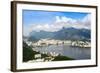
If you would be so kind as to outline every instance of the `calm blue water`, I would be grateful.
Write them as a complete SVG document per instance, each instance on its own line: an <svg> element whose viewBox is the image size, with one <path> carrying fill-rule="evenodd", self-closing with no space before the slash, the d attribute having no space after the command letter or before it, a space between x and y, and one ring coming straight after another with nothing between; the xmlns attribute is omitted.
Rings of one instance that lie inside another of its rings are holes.
<svg viewBox="0 0 100 73"><path fill-rule="evenodd" d="M77 47L73 47L66 45L51 45L49 46L39 47L33 48L33 50L38 51L42 53L44 52L51 53L49 52L55 53L53 52L58 53L62 55L65 56L79 60L80 59L90 59L91 57L91 49L89 48L83 48Z"/></svg>

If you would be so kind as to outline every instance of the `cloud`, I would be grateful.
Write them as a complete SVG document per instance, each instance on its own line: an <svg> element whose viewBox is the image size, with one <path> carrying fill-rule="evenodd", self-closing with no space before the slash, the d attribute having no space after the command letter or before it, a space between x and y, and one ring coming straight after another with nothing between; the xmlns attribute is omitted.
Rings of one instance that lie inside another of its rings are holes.
<svg viewBox="0 0 100 73"><path fill-rule="evenodd" d="M53 32L58 31L64 27L67 28L73 27L79 29L83 28L90 29L91 24L90 26L91 22L90 24L91 21L91 17L90 16L92 15L89 14L82 19L78 20L70 18L63 16L56 16L55 19L55 21L51 23L53 24L30 24L30 25L26 27L24 25L24 35L27 35L28 36L30 32L34 31L38 31L38 32L42 30L44 31Z"/></svg>
<svg viewBox="0 0 100 73"><path fill-rule="evenodd" d="M62 27L66 27L67 28L72 27L76 28L81 29L81 28L90 29L91 25L91 15L90 14L86 15L83 19L78 20L70 18L64 16L62 17L56 16L56 22L55 20L56 24L56 28L58 26Z"/></svg>
<svg viewBox="0 0 100 73"><path fill-rule="evenodd" d="M74 19L63 16L62 17L58 16L56 16L56 20L57 24L59 22L63 22L70 23L68 22L73 23L77 21Z"/></svg>
<svg viewBox="0 0 100 73"><path fill-rule="evenodd" d="M88 15L84 17L82 21L83 25L89 28L90 30L91 24L91 14L88 14Z"/></svg>

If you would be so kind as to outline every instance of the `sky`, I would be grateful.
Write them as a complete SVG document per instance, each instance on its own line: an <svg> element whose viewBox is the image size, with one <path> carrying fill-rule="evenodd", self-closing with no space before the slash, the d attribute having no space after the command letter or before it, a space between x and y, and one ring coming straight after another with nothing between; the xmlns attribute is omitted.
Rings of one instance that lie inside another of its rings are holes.
<svg viewBox="0 0 100 73"><path fill-rule="evenodd" d="M90 22L91 18L91 14L89 13L73 12L60 12L56 11L58 12L50 11L44 11L28 10L23 10L22 16L23 22L23 33L24 31L23 35L28 36L30 32L35 31L42 31L40 30L52 32L58 31L64 27L67 28L71 27L78 28L78 29L83 28L90 29L90 26L91 22L90 24L91 20Z"/></svg>

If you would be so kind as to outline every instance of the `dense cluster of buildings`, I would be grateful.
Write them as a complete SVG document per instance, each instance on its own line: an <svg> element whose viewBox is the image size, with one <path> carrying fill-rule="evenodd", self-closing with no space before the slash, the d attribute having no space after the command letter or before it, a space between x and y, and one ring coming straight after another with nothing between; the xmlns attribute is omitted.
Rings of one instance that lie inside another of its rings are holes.
<svg viewBox="0 0 100 73"><path fill-rule="evenodd" d="M37 42L35 43L32 43L33 46L44 46L53 45L66 44L70 44L72 42L68 40L64 41L65 40L60 40L48 39L42 39Z"/></svg>
<svg viewBox="0 0 100 73"><path fill-rule="evenodd" d="M68 45L75 47L85 47L83 48L87 47L91 47L91 43L87 41L81 41L77 40L79 41L75 40L77 41L66 40L62 40L48 39L42 39L36 42L34 42L26 41L26 42L30 47L30 45L36 47L46 46L53 45L59 45L63 44Z"/></svg>

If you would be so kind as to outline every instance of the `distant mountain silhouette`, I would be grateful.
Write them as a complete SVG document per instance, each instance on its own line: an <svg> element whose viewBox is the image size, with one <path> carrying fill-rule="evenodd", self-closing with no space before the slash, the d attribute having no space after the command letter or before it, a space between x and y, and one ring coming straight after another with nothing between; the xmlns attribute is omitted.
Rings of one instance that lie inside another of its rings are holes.
<svg viewBox="0 0 100 73"><path fill-rule="evenodd" d="M91 38L91 34L90 30L86 29L82 29L70 28L64 28L59 31L57 32L56 33L54 38L57 39L66 40L64 39L69 40L67 39L72 40L77 40L90 39Z"/></svg>
<svg viewBox="0 0 100 73"><path fill-rule="evenodd" d="M49 38L53 39L66 40L87 40L91 38L91 31L88 29L77 29L72 27L70 28L64 28L64 26L61 30L54 32L41 31L35 32L37 31L32 31L30 34L29 38L27 38L31 41L32 39L32 41L36 41L42 39Z"/></svg>

